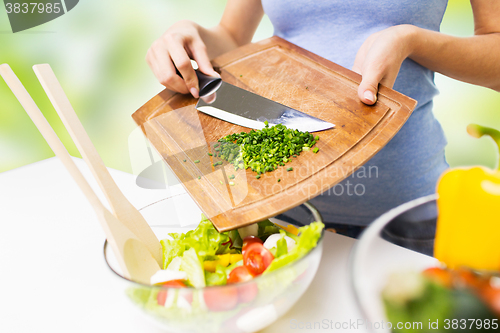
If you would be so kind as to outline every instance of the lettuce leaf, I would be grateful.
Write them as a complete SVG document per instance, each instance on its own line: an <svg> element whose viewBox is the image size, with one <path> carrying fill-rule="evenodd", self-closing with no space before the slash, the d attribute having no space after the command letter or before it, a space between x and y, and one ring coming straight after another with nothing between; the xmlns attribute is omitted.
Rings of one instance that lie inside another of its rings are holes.
<svg viewBox="0 0 500 333"><path fill-rule="evenodd" d="M174 239L170 240L166 239L161 241L163 252L163 270L169 265L173 258L182 256L185 251L193 248L202 262L207 257L212 257L218 254L228 253L231 242L227 233L220 233L215 229L213 225L206 217L202 215L202 220L196 229L180 234L174 233L168 234Z"/></svg>
<svg viewBox="0 0 500 333"><path fill-rule="evenodd" d="M201 262L198 256L193 248L183 252L181 265L179 270L186 272L187 278L188 283L194 287L198 288L205 287L205 279L204 270Z"/></svg>
<svg viewBox="0 0 500 333"><path fill-rule="evenodd" d="M278 233L282 229L278 227L275 224L268 220L267 220L256 223L258 224L258 233L257 237L259 238L264 242L270 235Z"/></svg>
<svg viewBox="0 0 500 333"><path fill-rule="evenodd" d="M269 273L282 267L301 258L317 245L319 239L320 239L324 224L320 222L313 222L306 226L299 228L299 236L296 240L297 244L291 251L278 257L273 260L269 266L264 272L263 274Z"/></svg>
<svg viewBox="0 0 500 333"><path fill-rule="evenodd" d="M285 238L284 238L286 234L284 230L280 230L281 238L277 241L276 246L276 254L274 255L276 259L277 258L282 257L282 256L287 254L288 252L287 242L286 242Z"/></svg>
<svg viewBox="0 0 500 333"><path fill-rule="evenodd" d="M205 277L206 285L209 286L220 285L224 285L228 282L227 281L226 267L225 267L221 265L217 265L216 270L214 273L205 271Z"/></svg>

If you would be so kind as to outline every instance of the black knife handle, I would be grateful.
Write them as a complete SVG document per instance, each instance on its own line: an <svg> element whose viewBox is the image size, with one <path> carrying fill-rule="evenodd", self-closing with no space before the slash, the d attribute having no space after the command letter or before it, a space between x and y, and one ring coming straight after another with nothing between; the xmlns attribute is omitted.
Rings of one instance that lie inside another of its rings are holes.
<svg viewBox="0 0 500 333"><path fill-rule="evenodd" d="M196 75L198 79L199 85L199 96L202 97L207 96L211 94L217 90L220 86L222 82L221 78L217 77L209 76L205 74L198 70L195 70ZM176 71L177 75L182 76L178 70L177 68Z"/></svg>

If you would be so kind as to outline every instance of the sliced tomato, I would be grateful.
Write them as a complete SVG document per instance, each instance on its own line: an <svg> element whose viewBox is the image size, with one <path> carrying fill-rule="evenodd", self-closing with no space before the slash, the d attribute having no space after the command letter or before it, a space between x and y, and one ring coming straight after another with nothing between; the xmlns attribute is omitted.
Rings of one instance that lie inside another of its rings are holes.
<svg viewBox="0 0 500 333"><path fill-rule="evenodd" d="M267 249L261 243L255 242L255 243L248 245L243 255L243 264L253 276L261 275L264 271L270 264L274 258L271 252Z"/></svg>
<svg viewBox="0 0 500 333"><path fill-rule="evenodd" d="M173 280L158 284L161 286L175 288L182 288L187 287L183 280ZM162 290L158 292L157 297L157 301L159 305L164 306L168 295L168 291L166 290Z"/></svg>
<svg viewBox="0 0 500 333"><path fill-rule="evenodd" d="M160 285L161 286L175 288L183 288L187 287L183 280L171 280L169 281L164 282L158 285Z"/></svg>
<svg viewBox="0 0 500 333"><path fill-rule="evenodd" d="M245 266L237 266L231 271L227 280L227 283L230 284L242 282L244 282L252 279L253 277Z"/></svg>
<svg viewBox="0 0 500 333"><path fill-rule="evenodd" d="M243 239L242 250L242 254L244 254L246 250L251 244L258 243L263 244L263 241L259 238L255 236L248 236Z"/></svg>
<svg viewBox="0 0 500 333"><path fill-rule="evenodd" d="M258 293L258 288L256 284L254 283L250 283L244 285L238 286L238 298L239 302L244 303L250 302L255 299Z"/></svg>
<svg viewBox="0 0 500 333"><path fill-rule="evenodd" d="M203 296L206 304L208 308L212 311L228 311L233 309L237 305L238 301L238 292L236 287L228 286L222 287L208 287L204 292Z"/></svg>
<svg viewBox="0 0 500 333"><path fill-rule="evenodd" d="M161 291L159 291L157 295L157 301L158 305L163 306L164 306L168 295L168 292L163 290Z"/></svg>

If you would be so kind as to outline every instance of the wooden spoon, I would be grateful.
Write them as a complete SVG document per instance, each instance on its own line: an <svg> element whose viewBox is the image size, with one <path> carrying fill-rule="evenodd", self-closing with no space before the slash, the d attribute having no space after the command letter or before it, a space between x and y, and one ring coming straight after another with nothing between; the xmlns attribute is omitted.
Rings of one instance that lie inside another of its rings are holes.
<svg viewBox="0 0 500 333"><path fill-rule="evenodd" d="M144 243L121 222L106 209L92 189L77 167L66 149L25 88L12 70L9 65L3 63L0 67L0 74L4 79L56 155L60 158L66 168L80 188L94 209L105 233L108 242L112 248L124 275L132 280L147 284L150 284L150 277L161 268Z"/></svg>
<svg viewBox="0 0 500 333"><path fill-rule="evenodd" d="M162 265L162 251L161 244L140 212L127 200L114 181L91 141L84 128L77 116L53 71L49 64L42 64L33 66L34 71L42 85L45 91L76 145L82 156L97 180L108 201L115 216L129 229L146 245L157 261L160 266Z"/></svg>

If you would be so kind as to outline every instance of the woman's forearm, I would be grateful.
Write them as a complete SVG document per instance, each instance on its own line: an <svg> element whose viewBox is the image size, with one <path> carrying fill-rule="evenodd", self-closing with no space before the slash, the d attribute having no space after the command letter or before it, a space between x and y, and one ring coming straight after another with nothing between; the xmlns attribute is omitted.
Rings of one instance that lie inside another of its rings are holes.
<svg viewBox="0 0 500 333"><path fill-rule="evenodd" d="M490 88L500 92L500 32L494 32L467 37L457 37L424 29L413 27L413 31L410 44L412 48L409 58L426 67L434 71L462 81Z"/></svg>
<svg viewBox="0 0 500 333"><path fill-rule="evenodd" d="M253 36L264 14L264 11L260 0L229 0L227 4L220 22L217 26L207 29L200 27L198 28L201 37L204 41L206 46L208 55L212 59L221 54L251 42Z"/></svg>

